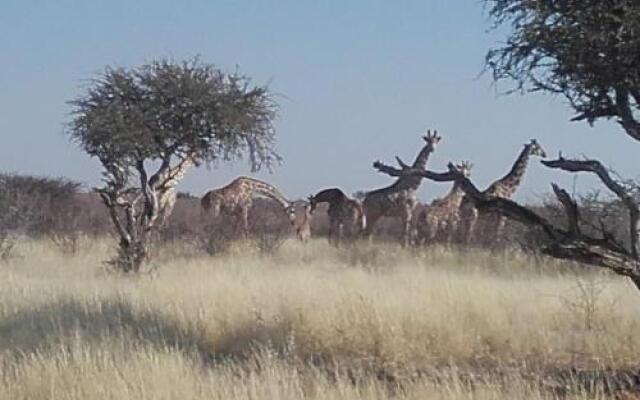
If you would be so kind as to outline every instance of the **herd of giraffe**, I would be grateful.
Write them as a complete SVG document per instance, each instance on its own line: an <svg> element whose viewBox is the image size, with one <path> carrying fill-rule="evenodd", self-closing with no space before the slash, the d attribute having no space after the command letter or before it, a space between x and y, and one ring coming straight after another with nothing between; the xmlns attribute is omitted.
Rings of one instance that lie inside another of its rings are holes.
<svg viewBox="0 0 640 400"><path fill-rule="evenodd" d="M458 239L467 245L472 240L480 217L491 225L482 236L487 240L495 240L500 237L505 222L502 216L490 214L481 215L458 184L454 183L448 194L427 204L418 215L414 215L417 204L416 193L423 178L419 176L408 175L399 177L392 185L366 192L363 202L351 198L338 188L324 189L309 197L304 204L302 218L296 216L296 203L288 200L272 185L260 180L244 176L236 178L226 186L207 191L201 199L202 210L208 215L217 216L221 214L231 216L236 220L236 229L246 236L249 230L249 211L256 196L266 197L278 203L301 241L307 241L311 236L311 220L318 204L327 202L329 222L329 242L337 246L346 239L352 240L358 237L372 238L377 223L383 217L400 217L402 222L403 244L450 243ZM545 152L535 139L525 144L508 173L491 184L483 193L488 196L508 199L512 197L522 180L531 156L546 157ZM400 166L416 169L425 169L430 156L435 150L441 138L436 131L429 131L422 137L425 143L411 166L407 165L396 157ZM175 182L188 166L198 163L191 158L187 158L168 174L167 180ZM169 184L170 194L160 196L161 201L167 202L169 212L175 202L174 186ZM468 161L452 166L468 177L473 167Z"/></svg>

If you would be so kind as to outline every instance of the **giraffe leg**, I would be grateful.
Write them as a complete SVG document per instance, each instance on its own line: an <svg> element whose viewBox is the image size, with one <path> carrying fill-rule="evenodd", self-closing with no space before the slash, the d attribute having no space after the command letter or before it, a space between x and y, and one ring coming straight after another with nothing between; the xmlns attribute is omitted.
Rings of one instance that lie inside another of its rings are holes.
<svg viewBox="0 0 640 400"><path fill-rule="evenodd" d="M337 223L337 237L336 246L338 246L339 247L343 240L344 227L344 223L342 221L339 221L338 225Z"/></svg>
<svg viewBox="0 0 640 400"><path fill-rule="evenodd" d="M377 223L381 216L381 215L374 213L368 213L370 214L366 214L366 222L367 220L366 226L364 230L364 237L365 237L371 241L372 239L374 230Z"/></svg>
<svg viewBox="0 0 640 400"><path fill-rule="evenodd" d="M475 229L478 221L478 215L477 211L474 211L469 221L469 224L467 228L466 236L465 240L467 244L471 243L473 241L475 233Z"/></svg>
<svg viewBox="0 0 640 400"><path fill-rule="evenodd" d="M503 240L503 233L506 221L505 217L501 215L495 215L492 219L492 226L490 232L489 230L491 240L490 247L501 247Z"/></svg>
<svg viewBox="0 0 640 400"><path fill-rule="evenodd" d="M478 219L478 212L476 208L470 205L463 208L462 211L463 217L462 215L461 234L461 239L463 244L467 245L471 243L474 235Z"/></svg>
<svg viewBox="0 0 640 400"><path fill-rule="evenodd" d="M434 228L434 223L428 215L427 217L417 222L416 231L417 232L416 237L416 243L420 245L426 245L429 243L431 243L435 235Z"/></svg>
<svg viewBox="0 0 640 400"><path fill-rule="evenodd" d="M328 236L328 240L330 244L335 244L337 232L337 221L335 217L330 217L330 222Z"/></svg>
<svg viewBox="0 0 640 400"><path fill-rule="evenodd" d="M241 234L243 239L247 238L249 234L249 208L247 207L243 207L240 212L241 218L241 224L242 230Z"/></svg>
<svg viewBox="0 0 640 400"><path fill-rule="evenodd" d="M222 215L225 217L222 221L223 224L227 222L224 220L232 219L233 225L233 238L235 239L239 238L242 234L243 229L242 226L243 223L241 214L238 210L233 212L225 213Z"/></svg>
<svg viewBox="0 0 640 400"><path fill-rule="evenodd" d="M446 236L445 242L447 245L451 245L454 241L455 239L455 235L458 230L459 221L458 218L453 218L448 221L446 228L445 234L445 238Z"/></svg>
<svg viewBox="0 0 640 400"><path fill-rule="evenodd" d="M411 225L412 211L410 206L405 206L404 212L402 216L403 226L403 247L408 247L411 243Z"/></svg>
<svg viewBox="0 0 640 400"><path fill-rule="evenodd" d="M437 230L438 229L431 224L428 224L427 226L422 229L421 235L419 239L422 245L432 244L436 236Z"/></svg>
<svg viewBox="0 0 640 400"><path fill-rule="evenodd" d="M430 241L437 243L446 243L447 229L447 221L440 220L433 224L431 232L431 236Z"/></svg>

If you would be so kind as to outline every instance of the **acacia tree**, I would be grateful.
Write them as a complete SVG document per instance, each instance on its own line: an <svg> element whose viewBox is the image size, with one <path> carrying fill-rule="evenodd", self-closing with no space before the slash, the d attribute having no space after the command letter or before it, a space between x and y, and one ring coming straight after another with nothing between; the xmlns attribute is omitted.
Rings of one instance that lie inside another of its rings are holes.
<svg viewBox="0 0 640 400"><path fill-rule="evenodd" d="M613 119L630 138L640 141L640 1L630 0L484 0L495 27L507 26L509 30L505 43L487 53L486 64L495 81L512 83L507 92L542 92L563 96L576 114L572 121L585 121L592 125L598 120ZM414 171L405 167L396 168L377 162L373 164L379 171L395 176L416 174L438 181L458 181L478 207L495 211L529 225L542 229L547 238L542 251L554 257L573 260L610 269L619 274L630 277L640 290L640 213L638 187L632 181L617 179L600 161L593 159L568 159L560 155L557 159L541 162L548 167L574 173L585 172L596 175L604 185L625 207L629 216L625 237L618 237L603 227L597 235L586 234L581 221L579 207L566 191L554 184L553 189L566 214L566 225L561 227L513 201L486 197L451 165L448 172Z"/></svg>
<svg viewBox="0 0 640 400"><path fill-rule="evenodd" d="M84 94L69 102L74 110L67 131L70 138L92 157L96 157L102 165L104 186L96 189L106 206L119 238L119 251L111 263L123 272L137 272L148 258L150 241L162 218L167 219L175 199L175 187L191 164L214 163L247 156L253 172L265 167L270 168L281 159L274 150L274 131L273 122L278 107L266 86L252 86L250 79L237 73L228 74L213 66L194 59L179 63L167 60L154 61L132 69L108 67L91 81L90 86Z"/></svg>

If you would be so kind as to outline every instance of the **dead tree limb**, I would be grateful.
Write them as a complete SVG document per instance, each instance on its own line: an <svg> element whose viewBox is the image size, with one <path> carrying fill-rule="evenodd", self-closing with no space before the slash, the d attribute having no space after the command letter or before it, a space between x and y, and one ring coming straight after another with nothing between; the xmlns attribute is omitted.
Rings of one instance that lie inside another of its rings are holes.
<svg viewBox="0 0 640 400"><path fill-rule="evenodd" d="M579 219L579 211L577 203L565 190L561 188L556 184L552 182L552 188L554 193L556 197L560 202L564 208L565 212L567 216L567 222L568 230L572 235L576 236L580 236Z"/></svg>
<svg viewBox="0 0 640 400"><path fill-rule="evenodd" d="M529 209L512 200L487 196L483 193L450 162L448 172L436 172L411 168L399 169L376 161L373 165L378 171L392 176L418 176L438 182L457 182L478 209L495 212L534 228L539 228L546 234L547 241L540 250L545 254L555 258L577 261L586 264L606 268L620 275L629 277L640 291L640 261L630 252L610 237L596 238L585 235L578 228L578 212L574 202L566 192L558 187L554 190L559 200L563 205L569 221L569 229L562 229L555 226L548 220Z"/></svg>
<svg viewBox="0 0 640 400"><path fill-rule="evenodd" d="M541 161L545 166L555 169L559 169L570 172L589 172L595 174L607 188L619 198L628 210L629 218L629 241L631 254L635 259L639 259L640 251L639 233L640 225L640 209L630 189L613 179L602 163L597 160L580 160L566 159L560 155L557 160Z"/></svg>

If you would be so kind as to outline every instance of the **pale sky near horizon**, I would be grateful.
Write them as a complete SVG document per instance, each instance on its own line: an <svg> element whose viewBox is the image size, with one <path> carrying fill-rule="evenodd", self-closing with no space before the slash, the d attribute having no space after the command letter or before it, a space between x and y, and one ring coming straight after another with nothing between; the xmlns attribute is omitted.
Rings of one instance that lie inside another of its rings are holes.
<svg viewBox="0 0 640 400"><path fill-rule="evenodd" d="M279 95L281 108L277 126L277 147L285 162L271 174L261 173L256 176L274 183L291 198L303 197L325 187L339 186L349 193L377 188L392 182L389 177L376 173L370 165L376 158L393 164L395 154L410 162L423 143L420 137L427 128L438 129L444 139L430 161L430 169L443 170L448 161L471 160L475 165L471 178L482 188L508 170L523 144L535 136L552 157L561 149L563 154L595 156L630 178L636 178L637 143L625 136L615 123L598 123L593 129L586 124L568 122L573 113L561 99L538 95L498 96L488 74L481 75L484 53L502 37L497 32L487 33L489 23L480 0L350 1L167 1L163 0L57 1L3 0L0 4L0 129L0 171L67 177L83 182L89 187L99 184L100 164L69 142L62 131L70 110L67 101L82 93L84 83L107 65L134 66L157 57L189 58L196 55L229 71L237 67L260 84L267 83ZM178 189L200 194L211 187L221 186L237 175L248 173L247 163L239 160L236 164L192 171ZM549 190L549 183L556 180L571 189L573 178L565 173L547 170L537 162L532 163L517 198L531 201ZM425 182L419 192L422 201L448 190L447 185ZM578 179L578 189L587 190L596 183L584 175Z"/></svg>

